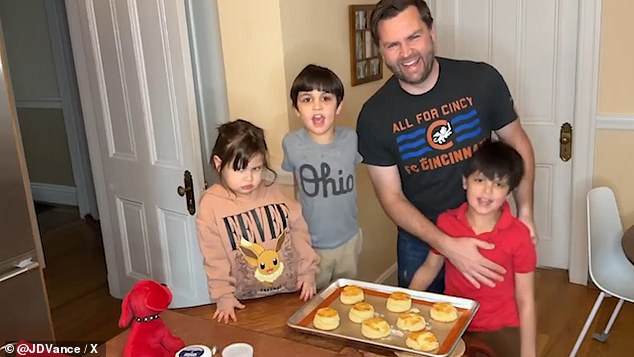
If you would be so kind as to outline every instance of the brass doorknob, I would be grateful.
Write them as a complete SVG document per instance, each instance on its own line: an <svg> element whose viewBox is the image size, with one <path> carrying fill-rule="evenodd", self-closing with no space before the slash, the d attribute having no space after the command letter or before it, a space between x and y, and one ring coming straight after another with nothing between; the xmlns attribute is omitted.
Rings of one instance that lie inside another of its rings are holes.
<svg viewBox="0 0 634 357"><path fill-rule="evenodd" d="M561 126L560 133L560 139L559 137L560 145L560 151L559 155L562 161L566 162L571 159L572 153L572 128L571 124L566 122Z"/></svg>

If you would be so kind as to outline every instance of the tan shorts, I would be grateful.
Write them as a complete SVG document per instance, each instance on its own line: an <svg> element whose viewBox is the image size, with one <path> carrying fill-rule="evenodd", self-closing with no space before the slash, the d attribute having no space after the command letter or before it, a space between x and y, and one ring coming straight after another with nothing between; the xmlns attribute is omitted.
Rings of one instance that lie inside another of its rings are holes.
<svg viewBox="0 0 634 357"><path fill-rule="evenodd" d="M319 272L316 278L316 285L318 290L325 288L331 283L340 278L348 278L353 279L357 277L358 262L363 240L361 230L344 244L338 247L330 249L314 249L320 257Z"/></svg>

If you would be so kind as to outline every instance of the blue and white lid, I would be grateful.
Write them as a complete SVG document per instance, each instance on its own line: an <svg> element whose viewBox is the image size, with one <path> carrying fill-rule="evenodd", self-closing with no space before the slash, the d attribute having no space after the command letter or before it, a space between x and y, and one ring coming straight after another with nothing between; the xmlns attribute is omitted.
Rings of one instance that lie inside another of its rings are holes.
<svg viewBox="0 0 634 357"><path fill-rule="evenodd" d="M212 357L212 352L210 348L204 345L190 345L184 347L175 354L175 357Z"/></svg>

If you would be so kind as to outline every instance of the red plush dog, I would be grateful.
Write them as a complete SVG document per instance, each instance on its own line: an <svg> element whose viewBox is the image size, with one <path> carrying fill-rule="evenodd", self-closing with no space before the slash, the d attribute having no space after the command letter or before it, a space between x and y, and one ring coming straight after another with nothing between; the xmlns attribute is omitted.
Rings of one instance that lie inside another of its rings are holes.
<svg viewBox="0 0 634 357"><path fill-rule="evenodd" d="M172 300L172 293L166 286L151 280L144 280L136 283L122 302L122 311L119 322L119 327L124 328L132 321L132 325L123 353L123 357L162 356L173 357L178 350L185 346L182 339L173 336L159 316L159 313L167 309Z"/></svg>

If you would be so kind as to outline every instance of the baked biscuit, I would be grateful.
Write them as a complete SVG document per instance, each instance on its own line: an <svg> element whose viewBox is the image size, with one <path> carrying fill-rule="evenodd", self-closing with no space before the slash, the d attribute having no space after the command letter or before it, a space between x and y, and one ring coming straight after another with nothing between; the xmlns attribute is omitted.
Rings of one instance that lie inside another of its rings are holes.
<svg viewBox="0 0 634 357"><path fill-rule="evenodd" d="M455 321L458 317L458 313L456 308L452 304L445 302L439 302L433 304L430 310L430 316L433 320L441 322L450 322Z"/></svg>
<svg viewBox="0 0 634 357"><path fill-rule="evenodd" d="M344 286L340 294L340 301L344 304L351 305L360 302L364 300L364 291L359 287L350 285L348 286Z"/></svg>
<svg viewBox="0 0 634 357"><path fill-rule="evenodd" d="M416 313L410 312L405 312L400 314L396 324L398 328L405 331L414 332L423 330L426 326L426 322L424 318L420 315Z"/></svg>
<svg viewBox="0 0 634 357"><path fill-rule="evenodd" d="M389 311L394 312L405 312L411 308L411 298L409 294L402 292L393 292L387 299L386 307Z"/></svg>
<svg viewBox="0 0 634 357"><path fill-rule="evenodd" d="M340 322L340 318L338 312L334 309L330 307L325 307L317 310L317 311L313 319L313 324L315 328L322 330L333 330L338 327Z"/></svg>
<svg viewBox="0 0 634 357"><path fill-rule="evenodd" d="M374 316L374 307L370 304L366 302L358 302L351 308L349 312L349 316L350 320L356 323L360 323L366 319L370 318Z"/></svg>
<svg viewBox="0 0 634 357"><path fill-rule="evenodd" d="M409 334L405 342L408 347L416 350L423 351L431 351L436 349L440 346L437 338L432 332L426 331L421 331Z"/></svg>
<svg viewBox="0 0 634 357"><path fill-rule="evenodd" d="M378 317L373 317L363 321L361 324L361 332L364 337L371 339L377 339L389 336L391 332L391 327L385 319Z"/></svg>

